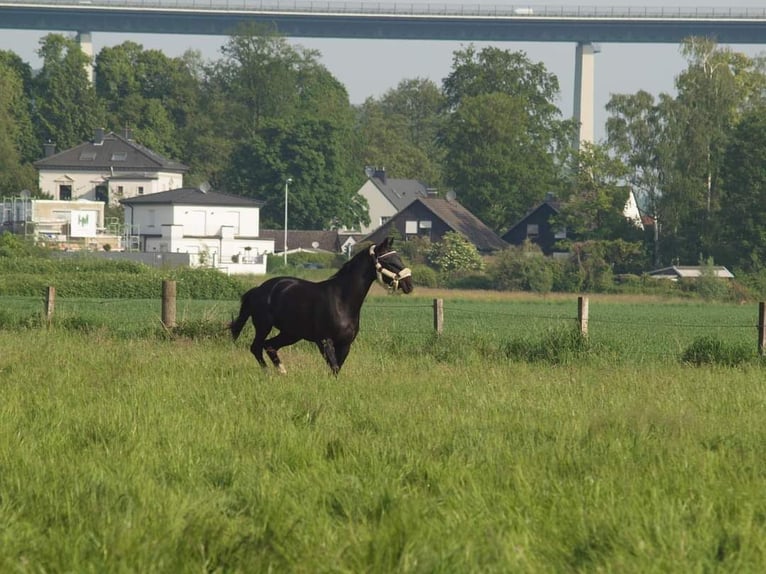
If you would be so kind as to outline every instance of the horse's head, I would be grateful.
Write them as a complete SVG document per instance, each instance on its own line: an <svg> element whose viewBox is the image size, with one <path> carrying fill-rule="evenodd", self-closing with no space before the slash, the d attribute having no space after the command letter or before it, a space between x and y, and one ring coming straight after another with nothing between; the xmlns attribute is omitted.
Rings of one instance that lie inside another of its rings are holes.
<svg viewBox="0 0 766 574"><path fill-rule="evenodd" d="M396 251L392 249L393 239L387 238L379 244L371 246L369 252L374 261L378 281L388 288L393 292L400 288L405 294L409 293L413 290L413 286L411 278L411 270L405 266Z"/></svg>

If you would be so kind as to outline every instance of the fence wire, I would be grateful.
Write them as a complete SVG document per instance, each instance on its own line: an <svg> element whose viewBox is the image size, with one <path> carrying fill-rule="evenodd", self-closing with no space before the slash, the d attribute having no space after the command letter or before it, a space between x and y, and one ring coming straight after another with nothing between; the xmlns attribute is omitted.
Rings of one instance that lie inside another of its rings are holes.
<svg viewBox="0 0 766 574"><path fill-rule="evenodd" d="M624 351L660 357L675 356L699 337L719 337L727 342L755 348L759 329L757 306L669 302L647 304L597 301L590 303L587 321L589 339ZM580 319L577 315L577 300L541 301L486 301L444 300L442 335L469 345L478 339L495 341L498 346L516 339L544 338L548 333L576 328ZM162 301L158 299L145 300L125 299L79 299L56 297L53 323L79 322L129 336L162 326ZM362 306L362 336L404 336L423 338L431 337L435 334L434 302L415 299L394 301L375 297ZM213 328L225 326L237 314L239 301L209 301L178 299L176 303L176 322L209 323ZM1 296L0 329L7 328L31 316L42 316L45 309L45 297Z"/></svg>

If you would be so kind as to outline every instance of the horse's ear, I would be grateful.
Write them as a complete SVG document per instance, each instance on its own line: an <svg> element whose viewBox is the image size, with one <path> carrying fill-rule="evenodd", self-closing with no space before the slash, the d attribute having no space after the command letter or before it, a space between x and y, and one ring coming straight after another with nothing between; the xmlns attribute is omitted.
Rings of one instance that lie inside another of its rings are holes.
<svg viewBox="0 0 766 574"><path fill-rule="evenodd" d="M392 242L392 239L389 237L387 237L376 246L376 251L385 251L389 249Z"/></svg>

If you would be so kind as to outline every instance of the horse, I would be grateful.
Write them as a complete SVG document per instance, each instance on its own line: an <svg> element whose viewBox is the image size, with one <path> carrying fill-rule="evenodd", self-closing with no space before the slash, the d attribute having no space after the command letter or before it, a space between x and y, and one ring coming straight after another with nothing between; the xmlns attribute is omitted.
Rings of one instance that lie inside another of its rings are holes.
<svg viewBox="0 0 766 574"><path fill-rule="evenodd" d="M393 247L393 239L387 238L380 243L361 250L349 260L329 279L317 282L286 276L272 278L242 294L239 315L229 325L233 340L237 339L250 317L255 328L255 335L250 350L261 367L267 367L263 357L264 348L274 366L282 373L287 373L278 355L278 350L302 340L314 342L334 375L338 374L359 331L361 307L372 284L376 279L393 293L398 289L407 294L413 290L411 271L406 267ZM277 335L267 339L274 326L280 331Z"/></svg>

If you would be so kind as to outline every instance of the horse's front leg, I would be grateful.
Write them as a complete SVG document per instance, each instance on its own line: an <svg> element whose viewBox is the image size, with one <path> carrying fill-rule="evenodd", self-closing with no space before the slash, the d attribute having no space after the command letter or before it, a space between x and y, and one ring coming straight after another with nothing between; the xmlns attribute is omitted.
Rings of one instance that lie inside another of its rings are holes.
<svg viewBox="0 0 766 574"><path fill-rule="evenodd" d="M316 343L319 349L334 374L337 375L340 369L336 354L336 348L333 340L328 338Z"/></svg>

